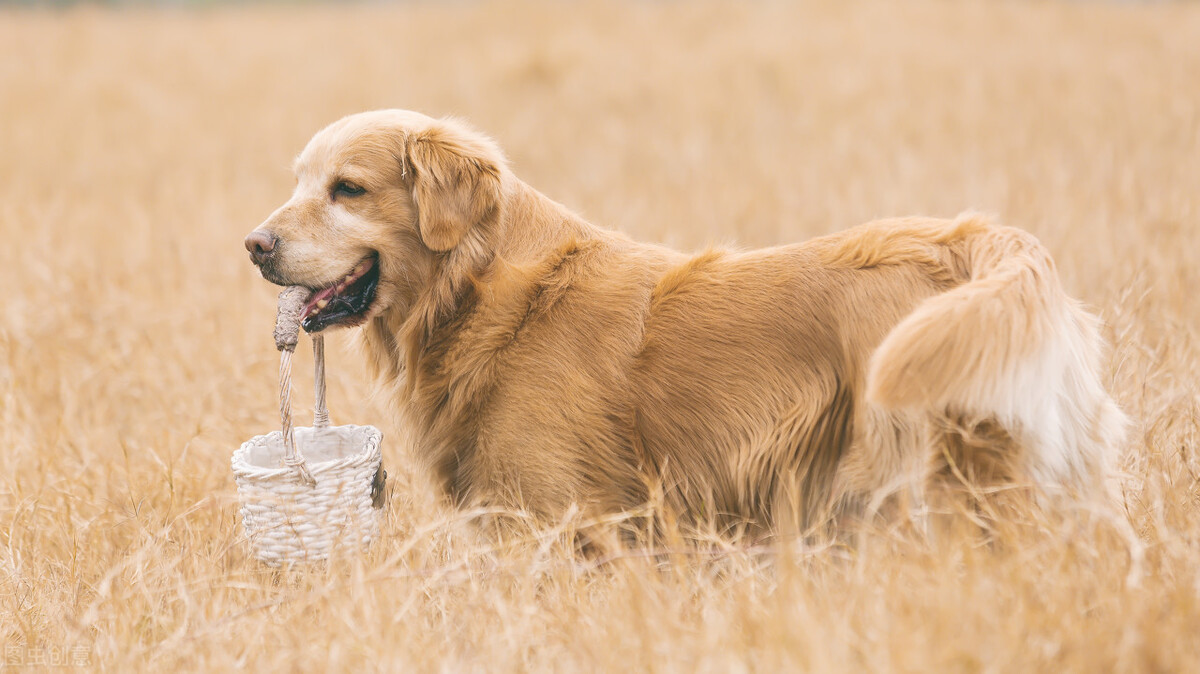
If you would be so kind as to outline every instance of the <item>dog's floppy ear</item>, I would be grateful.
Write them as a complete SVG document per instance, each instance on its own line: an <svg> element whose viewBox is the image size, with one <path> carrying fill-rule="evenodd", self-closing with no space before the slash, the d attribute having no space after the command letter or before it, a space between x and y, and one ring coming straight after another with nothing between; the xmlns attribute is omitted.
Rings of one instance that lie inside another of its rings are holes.
<svg viewBox="0 0 1200 674"><path fill-rule="evenodd" d="M429 249L441 252L452 250L471 228L494 217L500 202L500 172L503 159L495 145L487 137L456 129L447 123L421 132L409 138L407 145L408 173L417 216L420 237Z"/></svg>

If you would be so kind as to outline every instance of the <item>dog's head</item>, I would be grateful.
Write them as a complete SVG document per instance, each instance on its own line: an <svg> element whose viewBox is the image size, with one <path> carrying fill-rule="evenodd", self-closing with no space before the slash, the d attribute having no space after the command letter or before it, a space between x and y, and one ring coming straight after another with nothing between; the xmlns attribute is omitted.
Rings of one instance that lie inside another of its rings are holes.
<svg viewBox="0 0 1200 674"><path fill-rule="evenodd" d="M500 200L504 160L493 142L454 121L433 119L412 111L388 110L357 114L342 119L317 133L295 161L297 185L291 198L245 238L245 246L264 277L275 284L304 286L312 290L303 312L305 329L315 332L334 325L357 325L393 307L409 306L442 257L455 248L470 231L495 217Z"/></svg>

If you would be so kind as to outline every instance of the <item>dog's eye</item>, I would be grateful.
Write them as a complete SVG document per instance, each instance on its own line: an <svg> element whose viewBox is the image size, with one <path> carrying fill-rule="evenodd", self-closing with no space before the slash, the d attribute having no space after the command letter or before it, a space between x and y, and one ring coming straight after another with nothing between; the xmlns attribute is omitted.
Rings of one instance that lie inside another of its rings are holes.
<svg viewBox="0 0 1200 674"><path fill-rule="evenodd" d="M335 196L339 194L349 196L357 196L364 193L365 189L354 183L347 181L340 181L335 184L333 191Z"/></svg>

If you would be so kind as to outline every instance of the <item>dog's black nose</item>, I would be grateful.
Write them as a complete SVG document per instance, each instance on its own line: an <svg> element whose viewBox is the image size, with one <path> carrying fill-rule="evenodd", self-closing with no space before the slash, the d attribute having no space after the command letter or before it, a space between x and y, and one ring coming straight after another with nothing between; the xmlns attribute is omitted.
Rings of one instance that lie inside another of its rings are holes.
<svg viewBox="0 0 1200 674"><path fill-rule="evenodd" d="M268 231L254 230L244 239L245 247L249 251L254 262L261 265L271 257L275 250L277 239L274 234Z"/></svg>

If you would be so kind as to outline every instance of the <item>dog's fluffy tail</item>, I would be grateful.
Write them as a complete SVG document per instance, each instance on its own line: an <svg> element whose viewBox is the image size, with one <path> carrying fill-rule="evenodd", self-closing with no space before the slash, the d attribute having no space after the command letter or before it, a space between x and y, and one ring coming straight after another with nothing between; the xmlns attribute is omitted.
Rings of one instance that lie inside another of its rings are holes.
<svg viewBox="0 0 1200 674"><path fill-rule="evenodd" d="M966 281L951 290L927 299L890 331L871 358L867 379L867 399L878 406L998 420L1024 448L1022 463L1036 482L1086 488L1103 484L1106 492L1112 489L1111 466L1124 435L1125 418L1104 389L1100 379L1103 344L1097 319L1064 293L1049 254L1032 235L1014 228L990 226L973 216L960 217L951 229L962 237L954 244L959 270L965 270Z"/></svg>

